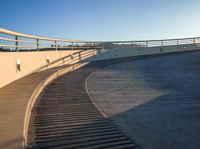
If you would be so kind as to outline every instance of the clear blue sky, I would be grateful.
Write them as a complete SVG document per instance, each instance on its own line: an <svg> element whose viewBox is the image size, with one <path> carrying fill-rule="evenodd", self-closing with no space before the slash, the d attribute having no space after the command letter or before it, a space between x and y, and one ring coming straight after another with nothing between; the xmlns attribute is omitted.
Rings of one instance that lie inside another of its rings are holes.
<svg viewBox="0 0 200 149"><path fill-rule="evenodd" d="M20 32L36 35L51 37L57 37L67 39L100 40L136 40L151 39L172 38L185 37L200 36L200 0L0 0L0 27L9 29Z"/></svg>

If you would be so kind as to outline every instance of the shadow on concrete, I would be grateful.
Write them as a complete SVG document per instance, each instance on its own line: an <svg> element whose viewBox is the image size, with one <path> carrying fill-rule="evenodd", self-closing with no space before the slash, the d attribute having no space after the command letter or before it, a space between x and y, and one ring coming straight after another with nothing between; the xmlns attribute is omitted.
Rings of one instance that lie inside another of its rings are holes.
<svg viewBox="0 0 200 149"><path fill-rule="evenodd" d="M35 72L45 70L49 68L59 66L68 65L76 63L83 61L83 62L87 62L90 58L95 56L93 51L91 50L87 51L83 50L85 51L81 51L72 53L69 55L62 57L59 59L49 63L48 64L48 61L46 65L39 68L35 70Z"/></svg>
<svg viewBox="0 0 200 149"><path fill-rule="evenodd" d="M145 149L200 149L200 144L199 140L200 136L200 70L199 68L200 64L200 52L194 52L192 53L184 53L175 55L171 55L159 57L153 57L119 64L106 67L97 72L89 81L89 85L88 86L94 100L103 111L115 124L119 125L120 129L137 143Z"/></svg>
<svg viewBox="0 0 200 149"><path fill-rule="evenodd" d="M91 101L85 89L85 78L99 66L92 64L69 73L58 78L54 82L49 85L43 94L38 100L33 110L32 115L32 121L29 128L29 143L32 144L32 149L38 148L42 149L43 148L83 148L87 149L92 148L134 148L138 147L120 131L118 129L109 119L104 118L102 114L98 111Z"/></svg>
<svg viewBox="0 0 200 149"><path fill-rule="evenodd" d="M181 97L180 94L172 93L164 95L151 100L151 101L123 112L110 117L109 118L113 120L115 124L121 125L121 130L131 138L145 149L189 149L187 148L195 149L199 149L200 145L199 139L200 137L200 117L199 119L200 112L200 108L199 101L187 101L191 98L185 99L181 99L178 101L174 101L177 97Z"/></svg>
<svg viewBox="0 0 200 149"><path fill-rule="evenodd" d="M200 119L199 102L198 97L200 97L198 91L200 80L198 76L199 71L197 70L199 63L199 52L193 53L163 56L146 56L145 59L139 59L135 61L128 59L112 61L101 61L101 63L94 63L56 79L47 89L37 109L38 115L34 124L36 134L32 134L35 142L30 143L36 143L35 148L115 148L126 148L139 148L139 146L135 145L134 141L145 149L185 149L187 148L198 149L200 146L198 139L200 136ZM100 91L99 94L94 94L93 98L100 96L103 101L98 102L96 98L95 101L104 112L108 115L108 119L103 118L102 116L93 105L87 106L91 102L84 88L84 83L86 76L97 69L97 73L102 72L104 76L98 76L94 79L98 80L92 87L96 90ZM59 114L45 117L45 114L49 114L54 111ZM195 63L197 66L186 67ZM131 138L131 143L130 141L123 133ZM189 84L191 89L187 89ZM133 82L136 84L129 84ZM130 92L132 96L128 95ZM73 113L79 113L78 115ZM112 65L114 63L117 65Z"/></svg>

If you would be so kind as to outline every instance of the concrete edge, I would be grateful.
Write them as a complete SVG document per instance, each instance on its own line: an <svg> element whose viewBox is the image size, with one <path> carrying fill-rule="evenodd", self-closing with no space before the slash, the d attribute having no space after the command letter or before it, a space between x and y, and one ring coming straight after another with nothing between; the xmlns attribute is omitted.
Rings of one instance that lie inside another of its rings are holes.
<svg viewBox="0 0 200 149"><path fill-rule="evenodd" d="M31 114L33 108L35 103L39 96L46 87L49 84L54 80L60 76L61 76L69 72L71 72L84 66L90 62L85 62L83 63L78 63L74 64L71 66L67 66L64 68L58 70L52 74L46 79L39 84L34 91L31 96L28 102L26 109L24 120L23 137L23 149L26 149L28 146L28 134L29 122Z"/></svg>
<svg viewBox="0 0 200 149"><path fill-rule="evenodd" d="M93 72L88 75L85 80L84 83L85 88L86 92L88 95L90 99L99 112L106 118L107 118L107 116L95 102L92 97L87 86L89 78L96 73L95 72L94 70Z"/></svg>

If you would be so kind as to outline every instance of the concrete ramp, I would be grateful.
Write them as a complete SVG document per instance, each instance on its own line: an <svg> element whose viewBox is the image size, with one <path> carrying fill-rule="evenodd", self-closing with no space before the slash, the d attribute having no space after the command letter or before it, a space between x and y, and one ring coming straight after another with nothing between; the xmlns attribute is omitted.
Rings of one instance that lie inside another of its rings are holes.
<svg viewBox="0 0 200 149"><path fill-rule="evenodd" d="M145 58L113 65L102 68L91 75L87 84L91 96L95 102L110 119L113 120L116 125L119 125L122 130L138 144L145 149L200 149L200 68L200 52L192 52L190 53L186 53Z"/></svg>
<svg viewBox="0 0 200 149"><path fill-rule="evenodd" d="M31 144L31 148L46 149L70 149L74 148L91 149L103 148L112 149L138 149L138 147L127 137L121 132L117 125L114 124L108 119L101 114L93 103L90 99L86 91L85 86L85 82L86 78L90 73L94 71L94 68L90 66L75 71L65 75L59 78L49 85L39 100L34 109L32 113L32 124L30 125L29 138L29 143Z"/></svg>

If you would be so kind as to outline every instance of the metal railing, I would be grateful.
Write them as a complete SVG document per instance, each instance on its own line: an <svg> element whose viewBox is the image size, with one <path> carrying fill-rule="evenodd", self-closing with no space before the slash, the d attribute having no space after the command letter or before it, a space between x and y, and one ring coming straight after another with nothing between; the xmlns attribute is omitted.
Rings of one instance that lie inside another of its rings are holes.
<svg viewBox="0 0 200 149"><path fill-rule="evenodd" d="M73 40L66 40L51 38L42 37L29 35L16 32L0 28L0 50L3 51L34 51L55 50L77 50L98 49L107 48L105 49L120 48L128 48L153 47L160 46L158 47L169 46L177 45L194 44L199 44L200 42L200 37L188 38L171 39L159 40L155 40L133 41L95 41Z"/></svg>
<svg viewBox="0 0 200 149"><path fill-rule="evenodd" d="M53 38L50 38L35 36L24 34L0 28L0 50L3 51L35 51L54 50L77 50L75 49L81 50L94 49L99 48L103 48L101 47L97 47L96 43L91 41L73 40L65 40Z"/></svg>
<svg viewBox="0 0 200 149"><path fill-rule="evenodd" d="M134 48L151 47L161 47L168 46L179 45L196 44L200 44L200 37L195 37L193 38L184 38L172 39L156 40L152 40L136 41L117 41L101 42L96 42L97 46L98 44L102 44L104 48L110 49L115 48Z"/></svg>

